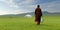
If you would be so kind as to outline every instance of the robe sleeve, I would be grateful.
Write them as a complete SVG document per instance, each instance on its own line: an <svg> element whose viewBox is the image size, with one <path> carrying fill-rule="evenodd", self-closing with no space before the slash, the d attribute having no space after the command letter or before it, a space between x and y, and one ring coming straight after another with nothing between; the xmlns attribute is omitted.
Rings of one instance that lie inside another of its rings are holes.
<svg viewBox="0 0 60 30"><path fill-rule="evenodd" d="M41 17L42 15L42 10L41 12Z"/></svg>

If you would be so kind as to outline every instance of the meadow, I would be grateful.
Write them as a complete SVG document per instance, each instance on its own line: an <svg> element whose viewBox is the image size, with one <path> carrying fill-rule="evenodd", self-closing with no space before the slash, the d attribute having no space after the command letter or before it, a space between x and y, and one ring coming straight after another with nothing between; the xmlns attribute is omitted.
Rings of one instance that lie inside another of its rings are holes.
<svg viewBox="0 0 60 30"><path fill-rule="evenodd" d="M40 24L42 25L36 25L35 20L34 22L34 17L30 18L23 17L21 16L22 17L19 16L17 17L0 17L0 30L60 30L60 16L43 16L44 22Z"/></svg>

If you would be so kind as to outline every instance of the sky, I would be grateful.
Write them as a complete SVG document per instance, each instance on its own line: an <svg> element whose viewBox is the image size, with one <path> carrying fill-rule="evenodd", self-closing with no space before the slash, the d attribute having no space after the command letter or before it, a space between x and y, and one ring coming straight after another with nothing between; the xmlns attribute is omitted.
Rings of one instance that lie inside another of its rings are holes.
<svg viewBox="0 0 60 30"><path fill-rule="evenodd" d="M39 4L41 9L43 10L41 11L46 11L51 13L60 12L60 0L0 0L0 15L11 14L18 14L27 13L34 12L38 4Z"/></svg>

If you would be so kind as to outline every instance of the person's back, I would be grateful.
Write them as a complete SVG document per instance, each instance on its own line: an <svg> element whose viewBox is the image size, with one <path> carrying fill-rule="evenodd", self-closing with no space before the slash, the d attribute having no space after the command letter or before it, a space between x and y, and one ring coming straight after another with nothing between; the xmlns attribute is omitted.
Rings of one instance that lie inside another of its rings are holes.
<svg viewBox="0 0 60 30"><path fill-rule="evenodd" d="M37 23L37 25L39 25L41 20L42 13L40 8L38 7L40 7L39 4L35 10L35 20Z"/></svg>
<svg viewBox="0 0 60 30"><path fill-rule="evenodd" d="M35 13L37 15L43 16L42 15L42 13L40 8L36 8Z"/></svg>

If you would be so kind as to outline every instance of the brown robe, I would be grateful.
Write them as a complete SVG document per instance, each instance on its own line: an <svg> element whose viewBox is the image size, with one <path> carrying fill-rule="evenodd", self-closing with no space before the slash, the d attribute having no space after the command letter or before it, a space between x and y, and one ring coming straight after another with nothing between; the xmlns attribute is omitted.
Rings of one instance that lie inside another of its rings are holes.
<svg viewBox="0 0 60 30"><path fill-rule="evenodd" d="M35 22L37 22L37 24L40 24L42 13L41 9L40 8L36 8L35 11Z"/></svg>

